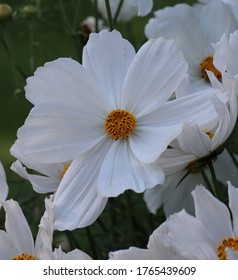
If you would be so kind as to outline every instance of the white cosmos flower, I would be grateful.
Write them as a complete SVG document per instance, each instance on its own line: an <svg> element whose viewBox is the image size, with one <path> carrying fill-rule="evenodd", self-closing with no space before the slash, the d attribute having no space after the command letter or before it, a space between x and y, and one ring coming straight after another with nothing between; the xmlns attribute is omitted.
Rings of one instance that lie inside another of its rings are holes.
<svg viewBox="0 0 238 280"><path fill-rule="evenodd" d="M172 249L170 247L168 244L167 240L163 237L167 233L166 222L165 222L159 226L151 235L148 242L147 247L146 249L139 248L135 247L131 247L128 249L120 250L112 252L109 253L109 259L112 260L168 260L173 260L184 259L184 257L183 257Z"/></svg>
<svg viewBox="0 0 238 280"><path fill-rule="evenodd" d="M43 249L34 245L34 240L30 228L22 211L19 205L16 201L12 200L8 200L3 203L4 209L6 213L5 230L0 230L0 260L15 259L13 258L20 259L37 259L38 250ZM42 240L42 244L44 244L44 240Z"/></svg>
<svg viewBox="0 0 238 280"><path fill-rule="evenodd" d="M24 124L18 131L18 138L22 145L22 153L36 162L45 163L73 161L70 166L71 173L67 172L56 193L54 201L56 214L59 220L55 222L58 229L65 229L66 225L71 229L77 227L80 222L77 215L82 210L82 206L79 202L83 191L88 194L97 192L103 197L117 196L127 189L131 189L137 192L143 192L146 188L150 188L164 181L164 173L156 161L171 141L181 133L184 121L193 120L199 123L204 123L206 119L217 120L217 115L210 101L213 92L207 95L194 94L168 102L170 97L185 75L187 66L180 52L176 48L171 40L158 39L150 40L141 47L136 55L131 44L122 38L119 32L102 31L97 34L92 33L83 51L83 61L82 65L72 59L62 58L46 64L36 70L35 75L27 79L26 92L26 97L35 105Z"/></svg>
<svg viewBox="0 0 238 280"><path fill-rule="evenodd" d="M92 32L96 32L96 18L92 16L89 16L83 20L80 24L81 29L83 33L88 34L90 34ZM102 19L101 21L99 18L98 23L98 28L99 30L106 29L106 27L104 27L104 23Z"/></svg>
<svg viewBox="0 0 238 280"><path fill-rule="evenodd" d="M190 213L194 212L192 197L191 192L197 184L208 185L204 180L202 172L210 179L210 173L207 167L208 160L212 160L216 171L217 177L220 181L224 183L228 180L229 176L237 180L235 175L236 169L230 156L227 151L223 151L223 145L230 135L235 125L237 117L237 85L235 81L223 76L224 85L219 83L218 86L227 93L229 99L227 104L222 101L217 97L212 98L212 102L218 115L218 124L213 128L206 124L202 127L194 123L186 123L182 132L177 139L172 142L169 147L161 156L159 160L160 165L166 174L165 183L145 191L144 196L148 208L153 214L163 205L164 211L167 216L184 208ZM214 81L211 83L215 83L215 78L213 77Z"/></svg>
<svg viewBox="0 0 238 280"><path fill-rule="evenodd" d="M180 47L188 64L189 79L194 89L202 89L209 86L206 70L211 70L220 78L220 72L213 66L213 58L214 50L211 44L218 42L223 34L228 34L237 29L238 25L229 6L220 1L210 1L209 3L200 7L197 12L197 7L193 7L185 4L179 4L172 7L167 7L161 10L155 11L155 18L150 19L145 28L145 33L148 38L156 38L161 36L165 38L169 38L173 39L178 47Z"/></svg>
<svg viewBox="0 0 238 280"><path fill-rule="evenodd" d="M165 183L162 185L158 185L151 189L145 191L144 195L144 199L150 212L156 215L156 211L162 206L166 217L176 212L178 212L184 209L190 214L194 214L194 205L191 193L194 189L196 185L201 184L208 187L207 182L203 178L204 174L211 183L212 182L209 170L207 166L202 167L198 170L188 174L189 168L192 164L191 160L192 156L181 152L181 158L175 156L176 151L174 150L170 152L174 160L181 163L181 165L175 166L172 167L170 171L165 166L164 168L166 173L166 168L168 173L165 179ZM225 149L213 162L214 169L218 180L225 185L229 178L238 184L237 173L237 167L234 163L228 152ZM171 174L172 169L179 171ZM184 166L181 166L184 159ZM166 161L166 157L162 160Z"/></svg>
<svg viewBox="0 0 238 280"><path fill-rule="evenodd" d="M53 251L52 244L53 239L54 223L54 218L52 201L52 197L45 200L46 209L44 214L41 219L37 236L35 242L34 241L30 228L24 215L18 203L12 199L4 202L3 205L6 214L5 227L5 231L0 229L0 260L12 260L14 259L19 260L53 259L69 259L71 255L76 258L83 259L90 259L90 257L83 252L79 250L75 250L67 254L62 251L61 248L58 248Z"/></svg>
<svg viewBox="0 0 238 280"><path fill-rule="evenodd" d="M118 18L118 21L129 21L134 17L138 15L139 16L144 16L148 14L149 14L152 9L153 5L153 0L127 0L123 2ZM110 6L113 19L114 18L118 9L121 0L110 0ZM99 10L102 14L104 18L107 18L107 11L105 3L105 0L98 0L98 8Z"/></svg>
<svg viewBox="0 0 238 280"><path fill-rule="evenodd" d="M2 205L3 200L4 202L7 197L8 193L8 187L6 179L6 175L4 169L4 168L1 162L0 163L0 209Z"/></svg>
<svg viewBox="0 0 238 280"><path fill-rule="evenodd" d="M208 259L212 260L225 259L238 259L238 209L237 205L238 193L238 189L233 187L229 181L228 183L229 210L225 204L224 204L213 196L210 192L200 185L192 192L195 205L195 217L190 215L183 210L180 212L169 217L166 222L167 233L163 236L167 241L169 245L172 249L180 254L185 258L194 260L197 259Z"/></svg>

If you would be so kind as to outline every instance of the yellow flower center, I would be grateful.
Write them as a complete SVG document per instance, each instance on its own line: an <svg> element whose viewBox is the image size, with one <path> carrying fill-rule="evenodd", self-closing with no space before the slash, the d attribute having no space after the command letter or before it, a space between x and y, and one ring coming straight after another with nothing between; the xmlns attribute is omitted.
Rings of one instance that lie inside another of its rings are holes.
<svg viewBox="0 0 238 280"><path fill-rule="evenodd" d="M23 253L23 254L15 256L13 259L14 260L36 260L35 256L31 255L32 254Z"/></svg>
<svg viewBox="0 0 238 280"><path fill-rule="evenodd" d="M213 64L213 57L211 56L209 56L205 58L200 64L200 69L202 78L205 78L203 79L208 80L208 74L207 76L206 70L213 72L216 77L220 80L221 78L221 74Z"/></svg>
<svg viewBox="0 0 238 280"><path fill-rule="evenodd" d="M133 114L126 110L120 109L115 109L108 114L104 123L104 126L106 131L111 138L116 140L118 139L127 138L134 130L136 126L136 118Z"/></svg>
<svg viewBox="0 0 238 280"><path fill-rule="evenodd" d="M63 168L63 169L60 174L60 175L61 180L64 176L70 165L70 163L66 163Z"/></svg>
<svg viewBox="0 0 238 280"><path fill-rule="evenodd" d="M223 239L221 244L220 242L217 247L217 255L220 260L227 260L227 257L226 248L228 248L234 251L238 252L238 236L234 237L228 237L227 239Z"/></svg>

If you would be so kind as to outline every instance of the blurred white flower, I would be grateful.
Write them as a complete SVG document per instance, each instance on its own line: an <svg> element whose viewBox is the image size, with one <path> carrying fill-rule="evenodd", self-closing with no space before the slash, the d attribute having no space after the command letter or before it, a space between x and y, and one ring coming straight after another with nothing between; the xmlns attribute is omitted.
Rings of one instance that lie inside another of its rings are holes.
<svg viewBox="0 0 238 280"><path fill-rule="evenodd" d="M198 6L193 7L185 4L179 4L173 7L167 7L155 12L155 18L150 19L145 28L145 33L148 38L156 38L160 36L167 38L173 39L178 47L182 50L185 58L188 63L188 69L189 79L194 89L199 90L210 86L206 70L213 71L217 78L221 78L221 73L213 66L213 58L214 50L211 43L217 43L223 34L228 34L238 28L238 24L233 15L230 6L220 1L210 1L205 5L201 5L198 10Z"/></svg>
<svg viewBox="0 0 238 280"><path fill-rule="evenodd" d="M125 2L124 0L120 11L118 17L118 21L130 21L133 17L138 16L145 16L151 12L153 5L153 0L126 0ZM114 18L116 14L121 0L110 0L110 6L113 19ZM98 0L98 8L101 13L102 13L103 17L107 19L107 12L105 2L105 0Z"/></svg>
<svg viewBox="0 0 238 280"><path fill-rule="evenodd" d="M228 102L221 101L217 96L211 99L218 116L218 124L210 128L208 123L201 127L195 123L186 123L182 132L177 139L172 142L169 147L161 156L159 160L160 165L166 174L165 183L145 191L144 196L148 209L154 214L159 207L163 206L166 216L185 208L188 212L193 213L193 204L191 192L197 184L202 184L208 186L204 176L210 179L210 173L207 167L207 163L212 160L216 171L218 180L224 183L228 180L229 176L235 179L236 169L227 151L223 151L225 147L223 145L231 134L235 125L237 117L237 85L235 80L224 77L224 85L219 83L218 86L224 91L223 94L228 96Z"/></svg>
<svg viewBox="0 0 238 280"><path fill-rule="evenodd" d="M227 206L217 199L207 190L202 186L197 186L195 190L192 193L195 205L195 217L190 215L183 210L176 214L172 215L167 219L166 224L167 232L163 235L171 249L180 254L185 258L194 260L199 259L217 260L234 259L238 260L238 209L237 205L238 195L238 189L233 187L229 181L228 184L229 210Z"/></svg>
<svg viewBox="0 0 238 280"><path fill-rule="evenodd" d="M9 189L7 184L5 170L4 172L4 168L1 162L0 163L0 209L2 205L2 201L3 203L7 197Z"/></svg>
<svg viewBox="0 0 238 280"><path fill-rule="evenodd" d="M87 18L80 23L80 25L82 32L89 35L90 33L95 32L96 32L96 21L95 17L91 16L88 16ZM98 21L98 31L102 31L100 30L105 29L103 21L100 18Z"/></svg>
<svg viewBox="0 0 238 280"><path fill-rule="evenodd" d="M55 223L58 229L73 229L81 223L78 216L83 206L80 202L84 193L95 198L95 189L101 197L117 196L129 188L139 193L164 181L164 173L156 161L171 141L181 133L184 121L191 120L201 123L208 119L218 119L210 100L214 93L205 95L194 94L171 101L167 101L186 74L187 66L181 54L176 48L171 40L158 39L150 40L141 47L136 55L131 44L122 38L118 31L109 32L104 30L97 34L91 33L88 42L83 51L83 61L82 65L72 59L62 58L37 69L34 76L27 79L26 96L35 106L30 113L25 123L18 131L18 138L22 145L22 153L36 162L47 163L73 161L56 192L54 200L56 215L58 219ZM95 210L92 214L97 215Z"/></svg>

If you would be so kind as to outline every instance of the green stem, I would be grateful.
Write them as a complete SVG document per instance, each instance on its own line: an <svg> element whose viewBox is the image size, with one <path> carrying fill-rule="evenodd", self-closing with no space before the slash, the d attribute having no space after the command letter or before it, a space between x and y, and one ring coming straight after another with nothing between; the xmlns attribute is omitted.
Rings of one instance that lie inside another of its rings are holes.
<svg viewBox="0 0 238 280"><path fill-rule="evenodd" d="M74 18L73 29L74 33L77 29L80 17L80 4L81 0L77 0L75 12Z"/></svg>
<svg viewBox="0 0 238 280"><path fill-rule="evenodd" d="M110 27L110 31L113 31L114 30L114 26L111 10L109 0L105 0L106 7L108 18L109 25Z"/></svg>
<svg viewBox="0 0 238 280"><path fill-rule="evenodd" d="M133 237L135 243L138 244L139 244L137 234L135 227L134 216L133 218L132 203L130 194L129 192L125 194L126 198L125 204L126 208L126 213L129 221L129 225L132 237Z"/></svg>
<svg viewBox="0 0 238 280"><path fill-rule="evenodd" d="M214 163L210 160L209 162L208 160L208 166L212 179L213 187L215 196L219 199L221 199L220 186L218 181L216 175L213 164Z"/></svg>
<svg viewBox="0 0 238 280"><path fill-rule="evenodd" d="M30 51L29 60L31 73L33 73L35 69L35 60L34 43L34 24L33 20L35 19L30 19L29 22L29 37Z"/></svg>
<svg viewBox="0 0 238 280"><path fill-rule="evenodd" d="M121 10L124 0L121 0L119 4L118 5L115 15L113 20L114 26L116 26L117 20Z"/></svg>
<svg viewBox="0 0 238 280"><path fill-rule="evenodd" d="M71 25L68 19L67 15L65 11L65 7L63 1L64 0L58 0L60 10L62 21L64 25L66 31L70 33L72 33L72 30Z"/></svg>
<svg viewBox="0 0 238 280"><path fill-rule="evenodd" d="M4 24L2 24L2 29L4 45L9 56L10 61L12 69L13 75L15 82L17 90L22 88L21 82L19 81L18 70L17 66L15 50L13 46L13 44L11 40L11 37L8 30L7 26Z"/></svg>
<svg viewBox="0 0 238 280"><path fill-rule="evenodd" d="M93 238L89 227L87 227L85 228L88 239L89 240L89 244L90 244L94 260L95 259L99 259L98 254L96 248L96 244Z"/></svg>
<svg viewBox="0 0 238 280"><path fill-rule="evenodd" d="M214 190L208 178L207 177L207 176L204 170L202 170L201 173L204 180L209 191L215 196Z"/></svg>
<svg viewBox="0 0 238 280"><path fill-rule="evenodd" d="M95 32L98 33L99 31L98 18L99 20L98 9L98 4L97 0L94 0L94 9L95 13L94 11L95 17Z"/></svg>

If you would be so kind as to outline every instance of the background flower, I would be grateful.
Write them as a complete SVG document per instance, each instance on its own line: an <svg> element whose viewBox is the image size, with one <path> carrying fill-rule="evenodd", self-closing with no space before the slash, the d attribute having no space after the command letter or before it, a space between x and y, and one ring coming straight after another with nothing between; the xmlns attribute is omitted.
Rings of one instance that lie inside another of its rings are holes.
<svg viewBox="0 0 238 280"><path fill-rule="evenodd" d="M183 211L173 215L167 220L166 224L168 232L167 236L167 240L172 249L179 253L186 258L191 259L237 259L237 246L235 245L237 238L237 210L236 203L238 192L238 190L232 186L229 181L228 185L229 207L231 212L231 216L227 206L211 195L211 193L201 186L197 186L195 190L192 192L194 199L196 216L194 217Z"/></svg>

